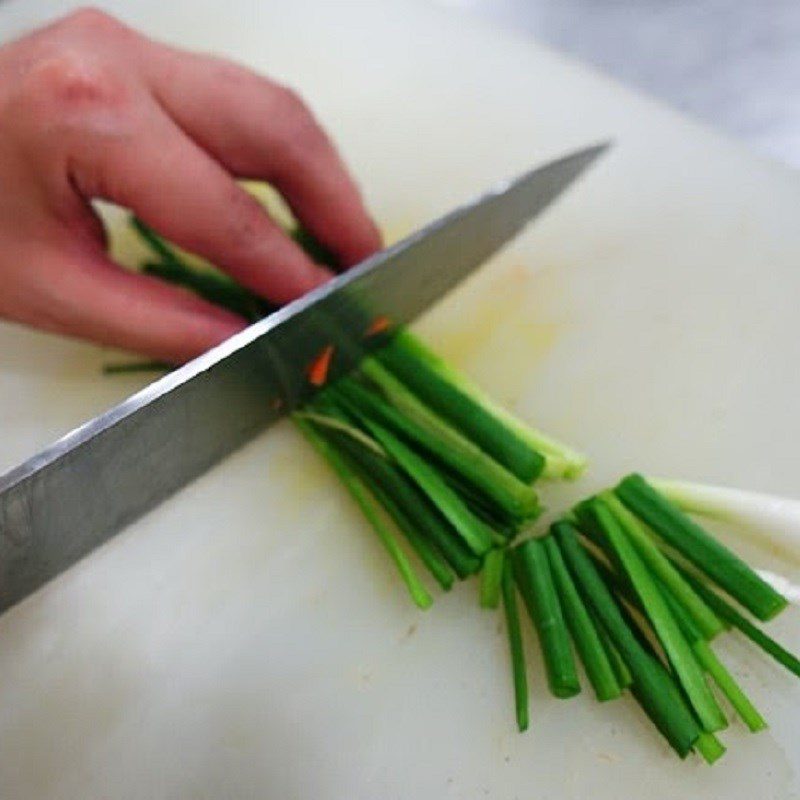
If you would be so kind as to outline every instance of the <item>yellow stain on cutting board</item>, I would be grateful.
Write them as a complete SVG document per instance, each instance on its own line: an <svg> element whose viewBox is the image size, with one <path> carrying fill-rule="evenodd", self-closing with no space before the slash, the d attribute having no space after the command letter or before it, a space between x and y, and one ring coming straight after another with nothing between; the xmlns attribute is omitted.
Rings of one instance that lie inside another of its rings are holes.
<svg viewBox="0 0 800 800"><path fill-rule="evenodd" d="M501 260L495 262L466 286L447 299L420 322L417 329L441 356L466 372L499 401L513 408L530 382L532 373L554 347L564 327L564 322L545 313L544 308L552 290L542 274L516 261Z"/></svg>
<svg viewBox="0 0 800 800"><path fill-rule="evenodd" d="M413 327L441 356L466 373L493 395L496 400L513 407L519 400L536 368L552 350L566 326L566 320L554 313L562 297L565 265L529 263L518 255L500 255L483 266L466 282L441 301ZM392 245L415 228L414 224L396 222L384 229L384 242Z"/></svg>

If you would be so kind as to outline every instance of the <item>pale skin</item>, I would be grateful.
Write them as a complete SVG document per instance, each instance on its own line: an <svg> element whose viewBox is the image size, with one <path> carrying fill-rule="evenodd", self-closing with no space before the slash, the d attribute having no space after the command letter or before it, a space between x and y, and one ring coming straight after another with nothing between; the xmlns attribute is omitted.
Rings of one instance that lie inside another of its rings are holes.
<svg viewBox="0 0 800 800"><path fill-rule="evenodd" d="M290 301L330 278L329 273L313 263L237 183L236 178L264 179L278 189L303 225L348 266L380 248L380 238L356 186L330 140L295 92L234 63L156 43L100 11L85 8L0 49L0 316L19 323L136 352L175 364L191 359L244 328L245 321L161 280L123 270L108 259L101 225L89 202L101 198L129 208L168 239L211 260L248 288L275 302Z"/></svg>

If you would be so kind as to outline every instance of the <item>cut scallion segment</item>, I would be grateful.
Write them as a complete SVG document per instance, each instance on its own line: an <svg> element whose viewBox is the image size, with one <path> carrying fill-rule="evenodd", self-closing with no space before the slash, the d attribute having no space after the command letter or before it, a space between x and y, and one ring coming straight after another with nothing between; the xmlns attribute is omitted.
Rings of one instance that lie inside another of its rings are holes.
<svg viewBox="0 0 800 800"><path fill-rule="evenodd" d="M530 539L513 550L514 569L516 580L529 614L537 630L551 692L558 698L569 698L580 692L580 685L577 674L569 635L556 588L554 584L546 551L540 539Z"/></svg>
<svg viewBox="0 0 800 800"><path fill-rule="evenodd" d="M743 561L704 530L665 497L656 491L639 474L632 474L622 480L615 490L622 501L663 539L761 620L769 620L786 607L788 601L777 592Z"/></svg>
<svg viewBox="0 0 800 800"><path fill-rule="evenodd" d="M494 402L485 392L429 349L417 338L407 331L401 331L392 343L405 354L427 365L428 370L437 374L472 402L479 412L492 416L501 427L519 439L531 450L543 456L545 461L542 476L550 478L574 479L582 473L587 463L585 456L558 440L526 424L507 410ZM471 430L470 420L464 409L457 409L452 413L465 416L466 429ZM520 474L521 479L525 480L524 474ZM521 463L527 463L524 458Z"/></svg>
<svg viewBox="0 0 800 800"><path fill-rule="evenodd" d="M616 679L621 691L629 687L633 683L633 678L619 651L610 639L602 626L592 614L595 620L597 629L607 653L607 655L612 666Z"/></svg>
<svg viewBox="0 0 800 800"><path fill-rule="evenodd" d="M766 728L768 725L728 670L718 657L694 620L683 605L673 596L668 588L662 584L660 587L674 616L691 646L699 664L710 676L751 731L756 732Z"/></svg>
<svg viewBox="0 0 800 800"><path fill-rule="evenodd" d="M745 530L755 533L795 554L800 546L800 500L744 490L730 487L706 485L694 482L647 478L650 485L666 497L683 511L734 524Z"/></svg>
<svg viewBox="0 0 800 800"><path fill-rule="evenodd" d="M499 464L448 424L433 414L419 409L413 416L402 412L351 379L343 379L337 388L354 404L377 421L437 458L484 493L507 514L520 519L531 519L539 513L539 502L535 491ZM368 362L362 369L370 378L385 371L376 361L372 367Z"/></svg>
<svg viewBox="0 0 800 800"><path fill-rule="evenodd" d="M525 657L514 582L511 558L504 558L503 565L501 587L512 668L512 672L515 700L515 708L518 728L521 733L529 727L529 704Z"/></svg>
<svg viewBox="0 0 800 800"><path fill-rule="evenodd" d="M697 751L710 766L725 754L726 748L718 738L711 733L703 731L694 747Z"/></svg>
<svg viewBox="0 0 800 800"><path fill-rule="evenodd" d="M800 660L794 655L745 617L735 608L716 592L702 583L699 579L685 572L684 573L695 589L718 615L736 628L788 670L800 678Z"/></svg>
<svg viewBox="0 0 800 800"><path fill-rule="evenodd" d="M400 331L376 356L381 362L415 392L424 403L447 419L477 445L525 483L533 482L541 473L545 465L545 458L499 418L494 408L488 408L484 398L466 387L441 360L419 344L417 340L405 331Z"/></svg>
<svg viewBox="0 0 800 800"><path fill-rule="evenodd" d="M492 546L494 540L491 530L471 512L464 502L440 475L438 471L392 433L350 401L346 395L337 392L334 396L350 411L360 417L372 435L396 461L403 470L419 487L449 521L475 555L484 556ZM329 392L337 390L338 386L330 387Z"/></svg>
<svg viewBox="0 0 800 800"><path fill-rule="evenodd" d="M636 516L611 492L605 492L600 495L602 500L612 512L650 571L668 588L677 601L681 603L700 629L705 638L710 639L725 629L716 615L696 593L661 551Z"/></svg>
<svg viewBox="0 0 800 800"><path fill-rule="evenodd" d="M596 615L633 676L632 689L648 715L680 757L684 757L691 751L701 732L691 712L663 666L644 648L626 622L612 594L596 570L590 558L580 544L577 532L573 526L565 522L558 525L554 532L564 558L584 599Z"/></svg>
<svg viewBox="0 0 800 800"><path fill-rule="evenodd" d="M372 478L400 509L418 532L429 539L436 546L460 580L478 571L481 561L467 547L459 535L420 489L395 465L373 451L372 447L367 447L361 438L345 436L334 429L332 435L340 435L339 446L362 467L362 474L370 474ZM326 393L314 399L311 409L320 408L320 412L328 418L338 419L346 428L348 419L335 416L342 413L329 399ZM367 441L371 442L383 452L374 440L363 434ZM300 411L299 416L303 417L304 413Z"/></svg>
<svg viewBox="0 0 800 800"><path fill-rule="evenodd" d="M708 673L731 704L739 716L752 733L767 729L767 723L738 684L735 679L718 657L708 642L702 638L695 641L693 645L696 657L701 665Z"/></svg>
<svg viewBox="0 0 800 800"><path fill-rule="evenodd" d="M428 609L432 604L432 599L392 532L381 516L378 505L359 478L350 468L344 459L313 426L310 422L301 418L295 418L295 423L315 449L329 464L336 473L376 533L395 564L415 604L422 609Z"/></svg>
<svg viewBox="0 0 800 800"><path fill-rule="evenodd" d="M650 623L657 635L673 669L691 704L706 731L713 732L726 728L727 722L709 687L689 645L653 577L638 554L635 547L603 498L596 498L591 503L591 508L606 540L613 550L622 568L633 586Z"/></svg>
<svg viewBox="0 0 800 800"><path fill-rule="evenodd" d="M480 587L480 605L484 608L494 609L498 607L500 599L502 577L505 559L505 550L498 548L489 551L484 559Z"/></svg>
<svg viewBox="0 0 800 800"><path fill-rule="evenodd" d="M542 540L548 557L555 587L559 597L566 622L598 701L603 702L620 697L621 689L607 652L600 635L575 585L564 561L558 543L552 535L548 535Z"/></svg>

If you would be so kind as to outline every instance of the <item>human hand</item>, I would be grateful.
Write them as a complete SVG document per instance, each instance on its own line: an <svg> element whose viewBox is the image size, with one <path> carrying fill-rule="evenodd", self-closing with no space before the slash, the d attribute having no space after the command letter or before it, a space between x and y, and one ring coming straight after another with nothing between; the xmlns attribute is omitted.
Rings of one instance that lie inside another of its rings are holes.
<svg viewBox="0 0 800 800"><path fill-rule="evenodd" d="M277 303L294 299L328 278L235 181L235 177L266 180L279 190L303 225L348 266L380 248L380 238L342 161L306 106L291 90L227 61L179 50L150 40L105 14L88 8L0 48L0 316L29 325L135 351L174 363L188 360L243 328L246 322L172 285L119 268L106 257L102 225L89 203L98 197L127 207L170 240L211 260L248 288Z"/></svg>

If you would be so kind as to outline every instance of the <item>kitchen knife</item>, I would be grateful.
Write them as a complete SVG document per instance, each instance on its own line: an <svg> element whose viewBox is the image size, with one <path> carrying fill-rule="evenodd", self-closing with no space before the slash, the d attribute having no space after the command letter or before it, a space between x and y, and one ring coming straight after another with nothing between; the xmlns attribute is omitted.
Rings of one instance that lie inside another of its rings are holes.
<svg viewBox="0 0 800 800"><path fill-rule="evenodd" d="M378 315L400 325L411 321L509 241L569 186L606 148L604 144L584 149L535 169L457 209L257 323L192 362L163 377L114 408L77 429L0 478L0 611L6 610L199 475L311 395L306 367L326 346L334 345L331 379L355 366L371 344L365 332Z"/></svg>

